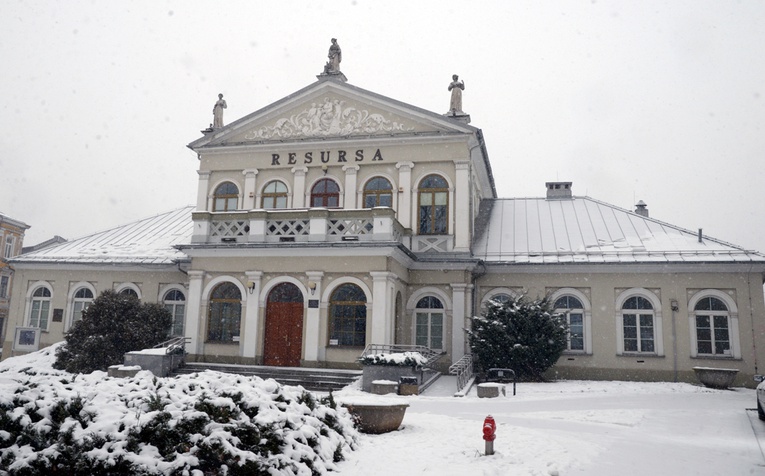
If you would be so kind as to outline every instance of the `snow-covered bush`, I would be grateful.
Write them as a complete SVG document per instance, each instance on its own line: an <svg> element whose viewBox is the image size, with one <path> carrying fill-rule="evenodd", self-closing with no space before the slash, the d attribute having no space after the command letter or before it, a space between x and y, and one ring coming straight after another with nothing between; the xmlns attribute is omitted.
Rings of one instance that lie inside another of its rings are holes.
<svg viewBox="0 0 765 476"><path fill-rule="evenodd" d="M360 363L364 365L390 365L406 367L410 366L415 367L423 366L427 363L427 359L423 355L418 352L402 352L398 353L381 353L370 355L365 355L359 359Z"/></svg>
<svg viewBox="0 0 765 476"><path fill-rule="evenodd" d="M166 340L172 321L171 313L160 305L152 303L142 303L134 296L118 294L111 291L106 291L95 299L82 314L82 318L65 335L66 345L59 347L55 367L72 372L87 373L97 370L106 370L110 365L122 364L125 352L150 348Z"/></svg>
<svg viewBox="0 0 765 476"><path fill-rule="evenodd" d="M100 370L89 374L72 374L39 365L13 364L14 357L0 364L0 475L66 474L71 475L117 474L134 475L261 475L269 474L302 475L322 474L334 470L345 453L354 449L358 435L346 410L335 405L331 396L321 400L299 387L284 387L272 380L210 372L167 378L157 378L147 371L129 379L110 378ZM43 350L53 361L51 348Z"/></svg>
<svg viewBox="0 0 765 476"><path fill-rule="evenodd" d="M468 331L471 350L481 368L485 371L491 368L510 368L521 378L536 380L557 361L566 346L567 340L567 327L565 317L558 314L553 314L550 301L546 298L531 300L521 296L504 302L489 300L482 316L472 317L472 329Z"/></svg>

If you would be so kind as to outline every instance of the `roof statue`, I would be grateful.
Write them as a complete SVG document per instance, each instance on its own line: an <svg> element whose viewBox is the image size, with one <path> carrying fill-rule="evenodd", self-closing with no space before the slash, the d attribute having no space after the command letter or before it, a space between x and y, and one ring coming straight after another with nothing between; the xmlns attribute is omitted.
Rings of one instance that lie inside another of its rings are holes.
<svg viewBox="0 0 765 476"><path fill-rule="evenodd" d="M470 116L462 110L462 92L465 88L464 81L459 81L459 76L455 73L452 77L452 82L449 84L448 89L451 93L449 110L446 115L457 119L466 123L470 123Z"/></svg>
<svg viewBox="0 0 765 476"><path fill-rule="evenodd" d="M211 128L216 129L223 127L223 109L227 109L227 103L223 98L223 94L218 94L218 99L214 106L213 111L214 120Z"/></svg>
<svg viewBox="0 0 765 476"><path fill-rule="evenodd" d="M325 65L322 73L317 78L334 78L339 79L346 83L347 79L344 74L340 70L340 64L342 60L342 51L338 43L336 38L331 38L331 45L328 52L328 60Z"/></svg>

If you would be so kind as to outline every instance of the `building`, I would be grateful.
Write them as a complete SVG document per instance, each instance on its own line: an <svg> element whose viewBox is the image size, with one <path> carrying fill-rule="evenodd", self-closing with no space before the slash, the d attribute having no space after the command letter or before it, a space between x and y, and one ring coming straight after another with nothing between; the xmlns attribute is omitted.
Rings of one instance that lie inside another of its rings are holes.
<svg viewBox="0 0 765 476"><path fill-rule="evenodd" d="M19 256L13 260L18 278L11 311L16 328L40 328L39 346L58 342L94 296L107 289L134 294L147 301L164 303L175 315L173 333L189 337L190 360L309 367L354 367L366 344L418 344L446 352L439 364L443 370L464 356L468 348L464 329L486 301L523 293L533 296L550 295L570 324L568 350L551 372L558 377L695 381L693 366L739 368L738 384L750 384L765 356L763 285L765 256L652 218L641 201L634 212L573 193L571 182L549 182L541 199L498 198L484 137L462 110L459 82L454 78L450 110L445 114L430 112L349 84L335 64L328 64L315 83L225 126L218 105L215 124L189 145L199 156L197 205ZM12 343L6 342L4 356L10 355Z"/></svg>
<svg viewBox="0 0 765 476"><path fill-rule="evenodd" d="M2 245L2 254L0 254L0 344L5 341L5 336L10 304L10 297L13 281L14 268L9 264L9 259L21 254L25 232L30 226L20 221L11 218L1 213L0 214L0 245Z"/></svg>

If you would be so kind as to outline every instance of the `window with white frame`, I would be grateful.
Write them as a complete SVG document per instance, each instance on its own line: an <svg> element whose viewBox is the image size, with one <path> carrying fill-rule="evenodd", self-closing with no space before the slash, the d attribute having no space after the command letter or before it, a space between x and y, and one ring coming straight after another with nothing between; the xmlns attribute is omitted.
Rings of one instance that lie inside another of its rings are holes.
<svg viewBox="0 0 765 476"><path fill-rule="evenodd" d="M5 241L4 256L5 258L9 258L13 257L14 243L14 237L11 235L7 235Z"/></svg>
<svg viewBox="0 0 765 476"><path fill-rule="evenodd" d="M172 323L170 333L173 336L184 336L185 297L181 290L173 289L165 293L163 300L164 307L172 314Z"/></svg>
<svg viewBox="0 0 765 476"><path fill-rule="evenodd" d="M90 305L93 302L94 298L93 292L87 287L81 287L73 294L72 307L71 324L73 325L82 319L82 314Z"/></svg>
<svg viewBox="0 0 765 476"><path fill-rule="evenodd" d="M420 299L416 304L414 324L415 324L415 344L425 346L434 349L443 349L444 316L444 306L440 299L433 296L427 296Z"/></svg>
<svg viewBox="0 0 765 476"><path fill-rule="evenodd" d="M643 296L632 296L623 301L622 308L623 344L624 352L651 353L656 353L655 342L654 311L652 303Z"/></svg>
<svg viewBox="0 0 765 476"><path fill-rule="evenodd" d="M728 308L724 302L716 297L707 296L699 300L694 307L697 353L700 355L706 355L731 357L731 344L729 318L730 316Z"/></svg>
<svg viewBox="0 0 765 476"><path fill-rule="evenodd" d="M555 312L564 315L568 326L567 345L567 351L580 352L585 351L585 335L584 331L585 319L584 307L581 301L576 297L569 295L565 295L556 299L554 304Z"/></svg>
<svg viewBox="0 0 765 476"><path fill-rule="evenodd" d="M47 330L49 320L50 312L51 292L47 287L41 286L36 288L32 294L30 306L30 313L28 317L28 326Z"/></svg>

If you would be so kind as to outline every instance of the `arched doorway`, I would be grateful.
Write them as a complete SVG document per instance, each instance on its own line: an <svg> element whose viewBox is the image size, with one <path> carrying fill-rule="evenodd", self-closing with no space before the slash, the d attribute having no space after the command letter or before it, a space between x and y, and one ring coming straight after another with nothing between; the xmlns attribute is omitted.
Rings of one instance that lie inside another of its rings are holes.
<svg viewBox="0 0 765 476"><path fill-rule="evenodd" d="M264 364L271 366L288 366L295 367L299 366L302 352L302 337L304 305L303 295L297 286L291 283L282 283L273 288L268 295L266 309L264 353Z"/></svg>

